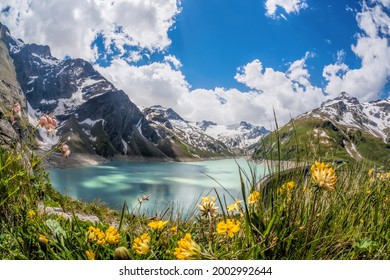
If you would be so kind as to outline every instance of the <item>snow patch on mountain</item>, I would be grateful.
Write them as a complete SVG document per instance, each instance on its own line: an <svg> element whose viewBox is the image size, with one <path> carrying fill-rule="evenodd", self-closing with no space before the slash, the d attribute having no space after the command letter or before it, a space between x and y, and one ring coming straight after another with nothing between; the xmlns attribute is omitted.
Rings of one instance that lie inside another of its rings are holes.
<svg viewBox="0 0 390 280"><path fill-rule="evenodd" d="M230 149L237 150L244 150L253 145L259 142L269 131L263 127L253 125L244 121L237 123L225 125L219 125L215 123L208 121L196 122L195 125L202 129L205 133L212 137L221 141L227 145Z"/></svg>
<svg viewBox="0 0 390 280"><path fill-rule="evenodd" d="M357 99L346 93L342 93L334 99L324 102L320 107L297 118L311 117L327 119L337 124L364 131L376 137L380 138L385 142L389 142L390 138L390 99L379 100L367 102L361 102Z"/></svg>

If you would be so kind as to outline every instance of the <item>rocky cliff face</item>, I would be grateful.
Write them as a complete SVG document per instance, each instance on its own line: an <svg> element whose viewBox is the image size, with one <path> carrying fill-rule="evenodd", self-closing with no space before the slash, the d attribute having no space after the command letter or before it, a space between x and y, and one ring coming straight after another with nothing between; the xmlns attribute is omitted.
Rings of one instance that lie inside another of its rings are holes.
<svg viewBox="0 0 390 280"><path fill-rule="evenodd" d="M0 100L0 108L2 108L4 112L11 109L14 103L18 102L25 110L26 108L25 100L21 89L19 83L18 83L14 66L12 59L10 56L8 48L6 44L5 39L8 35L9 31L6 27L0 24L0 93L1 91Z"/></svg>
<svg viewBox="0 0 390 280"><path fill-rule="evenodd" d="M11 110L15 103L19 103L21 107L21 115L26 117L26 103L20 86L17 80L16 74L13 62L6 44L5 39L9 34L9 30L4 26L0 24L0 147L7 149L16 145L16 144L26 133L26 129L20 124L20 119L16 117L12 126L10 122Z"/></svg>

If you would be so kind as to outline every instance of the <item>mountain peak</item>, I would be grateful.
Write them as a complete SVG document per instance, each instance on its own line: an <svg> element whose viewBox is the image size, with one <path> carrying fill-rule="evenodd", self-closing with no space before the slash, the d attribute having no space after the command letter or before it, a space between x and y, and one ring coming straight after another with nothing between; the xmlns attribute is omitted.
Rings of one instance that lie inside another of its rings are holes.
<svg viewBox="0 0 390 280"><path fill-rule="evenodd" d="M241 121L240 124L240 126L245 128L250 129L253 127L252 124L249 123L245 121Z"/></svg>
<svg viewBox="0 0 390 280"><path fill-rule="evenodd" d="M154 106L142 108L143 113L150 116L152 115L156 115L163 116L168 120L166 121L173 120L177 120L184 121L182 117L171 108L166 108L160 105L152 105Z"/></svg>
<svg viewBox="0 0 390 280"><path fill-rule="evenodd" d="M336 99L350 99L355 98L353 97L349 94L346 92L341 92Z"/></svg>
<svg viewBox="0 0 390 280"><path fill-rule="evenodd" d="M341 107L351 106L355 106L360 104L359 100L355 97L345 92L341 92L338 96L332 99L329 99L321 104L321 108L332 106L332 107L336 106L340 106L336 104L340 104L343 106ZM314 109L315 112L318 109Z"/></svg>

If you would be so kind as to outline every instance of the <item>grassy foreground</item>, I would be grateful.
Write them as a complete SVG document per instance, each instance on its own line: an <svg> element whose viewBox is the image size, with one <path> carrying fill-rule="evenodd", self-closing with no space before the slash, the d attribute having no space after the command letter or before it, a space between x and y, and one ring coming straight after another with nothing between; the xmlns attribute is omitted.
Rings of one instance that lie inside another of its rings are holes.
<svg viewBox="0 0 390 280"><path fill-rule="evenodd" d="M46 173L40 168L39 159L31 157L29 167L20 163L20 152L2 150L0 154L0 259L135 259L225 259L390 259L390 213L389 209L390 187L390 173L374 170L362 163L347 164L336 166L310 162L311 169L301 167L283 175L277 172L267 184L256 185L256 174L241 174L242 201L237 199L235 204L226 205L218 193L202 198L193 214L183 219L168 211L153 217L135 215L125 207L122 212L113 211L98 204L85 204L60 195L52 189ZM63 215L48 214L38 209L38 204L61 207L72 216L71 220ZM95 223L78 219L76 213L93 214L98 216L101 222ZM153 203L152 198L139 198L139 203Z"/></svg>

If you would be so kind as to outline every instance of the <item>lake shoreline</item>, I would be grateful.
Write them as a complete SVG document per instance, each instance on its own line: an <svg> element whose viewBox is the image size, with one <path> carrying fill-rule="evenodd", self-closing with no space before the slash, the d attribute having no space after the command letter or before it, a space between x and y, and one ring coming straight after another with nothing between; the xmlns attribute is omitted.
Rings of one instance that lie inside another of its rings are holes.
<svg viewBox="0 0 390 280"><path fill-rule="evenodd" d="M57 152L53 152L46 157L42 161L42 166L45 168L69 168L83 166L91 166L110 162L114 161L131 162L198 162L220 160L228 159L232 159L235 157L221 157L199 158L179 157L181 158L171 158L135 156L116 155L109 159L98 155L83 153L71 153L67 159L63 158L61 154ZM35 153L38 157L43 157L46 152L41 150L36 150ZM239 156L237 158L243 158L243 156Z"/></svg>
<svg viewBox="0 0 390 280"><path fill-rule="evenodd" d="M178 158L160 157L153 157L117 155L109 159L95 154L79 153L71 153L67 159L63 158L61 154L57 152L53 152L42 160L42 166L45 168L69 168L83 166L91 166L115 161L130 162L195 162L212 161L228 159L241 159L243 158L249 161L253 161L263 165L270 169L278 168L280 162L276 160L260 159L255 159L245 156L229 157L223 156L219 157L197 158L182 157ZM280 163L281 170L286 170L305 165L305 162L299 162L282 160ZM36 150L35 153L38 157L43 157L47 151L40 150Z"/></svg>

